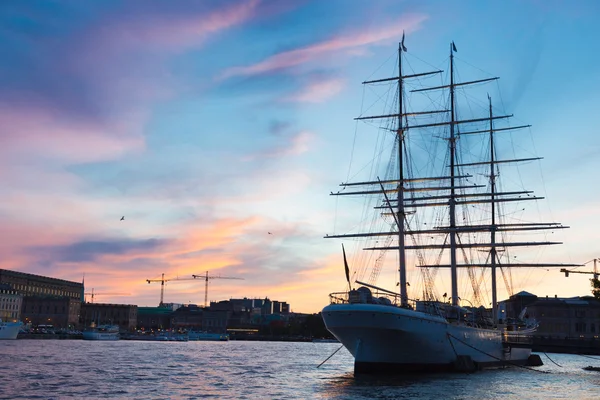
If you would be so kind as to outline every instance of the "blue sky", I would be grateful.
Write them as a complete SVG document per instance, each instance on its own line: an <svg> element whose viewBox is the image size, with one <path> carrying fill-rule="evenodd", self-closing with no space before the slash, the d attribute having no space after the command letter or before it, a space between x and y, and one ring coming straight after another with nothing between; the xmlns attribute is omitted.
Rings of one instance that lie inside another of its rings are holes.
<svg viewBox="0 0 600 400"><path fill-rule="evenodd" d="M521 139L535 143L535 153L543 157L532 188L549 200L539 206L542 214L572 227L561 235L566 245L544 252L555 262L584 262L598 256L595 238L600 219L595 171L599 170L600 141L597 131L600 83L597 17L600 7L596 1L561 2L557 1L374 1L340 0L318 1L55 1L4 2L0 7L0 169L1 267L79 281L85 273L86 286L98 293L129 292L130 297L107 297L100 300L152 306L158 302L159 285L148 285L145 279L194 275L208 270L215 275L243 277L244 281L213 281L208 298L217 300L246 295L288 301L296 311L315 312L327 303L327 294L345 287L338 242L321 239L345 213L329 194L347 177L357 116L361 113L362 80L392 73L396 47L404 30L409 54L445 70L450 41L456 42L458 71L467 78L472 71L499 77L502 109L515 114L516 122L534 125ZM529 278L522 288L538 294L581 295L589 293L589 283L582 275L567 279L553 269ZM202 283L169 281L165 301L201 303L204 294ZM367 148L356 159L371 153Z"/></svg>

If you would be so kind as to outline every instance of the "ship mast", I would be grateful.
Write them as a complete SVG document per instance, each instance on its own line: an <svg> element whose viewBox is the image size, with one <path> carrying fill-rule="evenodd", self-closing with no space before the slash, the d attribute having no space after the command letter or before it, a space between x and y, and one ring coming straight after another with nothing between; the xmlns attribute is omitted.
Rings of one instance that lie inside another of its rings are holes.
<svg viewBox="0 0 600 400"><path fill-rule="evenodd" d="M450 144L450 189L449 208L450 248L451 282L451 302L453 306L458 305L458 287L456 261L456 213L455 173L455 151L456 147L455 126L455 108L453 66L453 54L456 48L453 41L450 47L450 112L451 116L449 146Z"/></svg>
<svg viewBox="0 0 600 400"><path fill-rule="evenodd" d="M497 227L496 224L495 206L496 208L495 197L496 190L495 183L496 181L494 143L494 136L492 106L491 99L488 94L489 105L490 129L490 184L491 214L490 237L491 248L490 253L491 260L490 264L491 274L492 296L492 318L494 325L497 323L497 292L496 269L496 261L497 257L496 244L496 240L495 236Z"/></svg>
<svg viewBox="0 0 600 400"><path fill-rule="evenodd" d="M532 231L569 228L559 223L496 223L496 207L499 203L542 199L525 190L498 192L496 186L497 164L527 162L540 159L540 157L496 160L493 138L495 132L518 130L529 125L494 128L493 120L512 118L512 115L493 115L490 101L489 115L481 118L457 119L455 92L456 88L493 81L499 78L493 77L456 83L454 75L454 62L455 44L451 41L450 54L450 84L412 89L411 93L450 89L450 108L445 110L406 111L404 102L405 80L430 76L444 71L434 71L402 75L402 53L407 52L403 36L398 51L398 75L393 77L364 81L363 84L398 83L398 109L389 114L361 116L354 120L397 120L397 129L388 129L395 135L397 140L398 179L370 180L358 182L344 182L339 185L345 189L330 194L336 196L348 196L383 195L385 201L374 209L384 209L383 216L393 216L396 228L378 232L363 232L326 235L326 238L357 238L398 237L398 245L379 245L364 247L363 250L374 251L398 250L398 259L400 306L408 306L406 271L406 252L417 250L450 250L449 265L427 264L421 259L416 267L423 268L449 268L451 272L451 304L459 305L457 268L492 267L492 305L494 318L497 318L497 302L496 269L500 266L496 247L522 247L559 244L561 242L545 241L536 242L522 241L496 243L496 232ZM404 166L407 134L412 130L442 127L449 126L449 174L442 176L407 177ZM479 162L461 163L456 159L458 126L489 122L489 129L461 131L459 135L490 134L490 158ZM450 212L448 225L422 229L408 229L405 217L408 211L415 212L423 207L443 207ZM456 224L456 208L472 204L491 204L492 218L490 224ZM461 167L489 166L491 191L482 193L479 189L488 186L463 182L473 175L457 173ZM472 262L457 264L457 249L484 248L490 252L491 262ZM406 244L406 234L413 236L440 234L447 234L448 242L424 244ZM463 242L459 240L459 234L490 232L489 241L479 242ZM577 265L569 264L529 263L510 263L505 267L564 267ZM425 117L450 113L450 118L442 122L432 121L409 121L408 117Z"/></svg>
<svg viewBox="0 0 600 400"><path fill-rule="evenodd" d="M403 122L403 88L402 65L402 52L405 48L403 43L404 41L404 35L403 40L399 43L398 54L399 64L398 87L398 128L397 132L398 142L398 159L399 177L397 195L397 219L396 217L398 232L399 272L400 299L402 308L408 306L408 300L406 280L406 261L405 238L405 228L404 223L405 219L404 204L403 148L404 137Z"/></svg>

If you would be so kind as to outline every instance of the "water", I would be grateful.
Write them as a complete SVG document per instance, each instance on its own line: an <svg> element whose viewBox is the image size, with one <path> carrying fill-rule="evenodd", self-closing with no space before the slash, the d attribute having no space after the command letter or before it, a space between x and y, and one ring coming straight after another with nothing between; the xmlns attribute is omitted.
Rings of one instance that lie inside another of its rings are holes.
<svg viewBox="0 0 600 400"><path fill-rule="evenodd" d="M338 348L339 344L315 343L250 342L239 341L221 342L138 342L134 341L96 342L77 340L18 340L0 342L0 399L197 399L206 398L229 399L530 399L598 399L600 395L600 372L581 370L586 365L600 366L600 357L588 358L574 355L548 354L562 368L553 364L541 353L545 366L536 368L548 374L515 368L477 372L473 374L446 374L405 377L355 378L352 372L352 356L343 348L321 367L315 368Z"/></svg>

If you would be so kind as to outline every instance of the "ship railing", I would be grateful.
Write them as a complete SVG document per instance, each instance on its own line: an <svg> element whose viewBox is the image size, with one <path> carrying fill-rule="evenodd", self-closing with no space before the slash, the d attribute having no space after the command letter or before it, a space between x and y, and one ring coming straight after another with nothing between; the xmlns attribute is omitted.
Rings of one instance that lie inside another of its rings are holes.
<svg viewBox="0 0 600 400"><path fill-rule="evenodd" d="M509 344L531 344L533 341L533 335L529 334L507 334L506 331L503 335L503 342Z"/></svg>
<svg viewBox="0 0 600 400"><path fill-rule="evenodd" d="M368 297L354 296L349 292L337 292L329 294L330 300L330 304L355 304L360 303L386 305L400 307L401 302L399 294L392 294L375 290L371 294L373 295ZM424 302L412 299L407 299L407 304L403 307L414 310L417 310L417 303L422 303ZM441 315L439 309L433 307L431 312L426 313L437 315Z"/></svg>
<svg viewBox="0 0 600 400"><path fill-rule="evenodd" d="M375 304L399 306L400 302L400 298L399 294L392 294L384 292L375 291L371 292L369 291L368 295L362 295L359 291L347 292L338 292L329 294L330 300L330 304L362 303Z"/></svg>
<svg viewBox="0 0 600 400"><path fill-rule="evenodd" d="M330 304L344 304L349 303L349 293L347 292L337 292L335 293L330 293L329 296L330 300Z"/></svg>

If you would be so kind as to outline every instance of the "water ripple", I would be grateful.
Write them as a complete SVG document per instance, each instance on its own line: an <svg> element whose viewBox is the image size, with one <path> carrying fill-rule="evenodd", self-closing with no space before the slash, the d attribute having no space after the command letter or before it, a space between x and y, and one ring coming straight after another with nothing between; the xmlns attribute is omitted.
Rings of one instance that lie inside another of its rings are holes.
<svg viewBox="0 0 600 400"><path fill-rule="evenodd" d="M0 370L0 399L213 399L443 399L596 399L600 388L600 373L581 370L586 365L600 365L600 360L595 361L571 355L555 354L551 358L563 366L547 365L539 368L552 373L544 374L518 369L485 371L474 374L454 374L400 377L396 376L356 377L352 374L352 357L343 349L320 368L315 367L337 349L337 344L262 342L160 342L154 343L129 341L107 342L90 342L78 340L18 340L0 342L1 365Z"/></svg>

